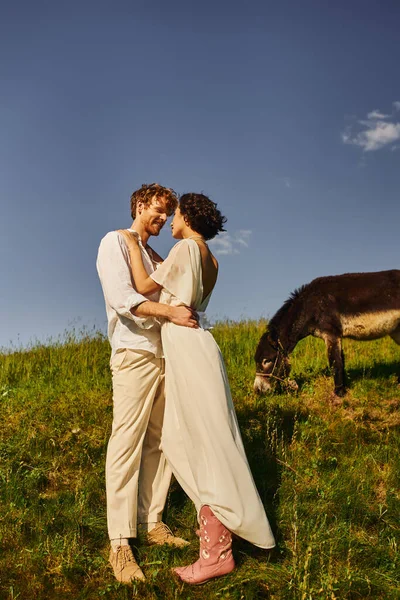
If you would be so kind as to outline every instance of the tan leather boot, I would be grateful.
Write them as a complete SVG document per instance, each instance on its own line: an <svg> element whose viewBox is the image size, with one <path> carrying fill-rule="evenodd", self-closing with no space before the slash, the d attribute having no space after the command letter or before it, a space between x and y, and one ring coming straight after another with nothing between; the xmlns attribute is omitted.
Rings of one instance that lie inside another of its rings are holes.
<svg viewBox="0 0 400 600"><path fill-rule="evenodd" d="M179 537L174 536L172 532L166 524L160 521L155 526L150 532L146 532L144 541L149 545L162 545L166 544L171 545L177 547L183 547L189 545L189 542Z"/></svg>
<svg viewBox="0 0 400 600"><path fill-rule="evenodd" d="M125 545L121 546L118 546L115 551L112 547L110 551L109 561L113 568L114 574L117 580L121 583L130 583L135 580L140 580L144 581L145 577L140 567L137 563L133 555L132 550L129 545Z"/></svg>

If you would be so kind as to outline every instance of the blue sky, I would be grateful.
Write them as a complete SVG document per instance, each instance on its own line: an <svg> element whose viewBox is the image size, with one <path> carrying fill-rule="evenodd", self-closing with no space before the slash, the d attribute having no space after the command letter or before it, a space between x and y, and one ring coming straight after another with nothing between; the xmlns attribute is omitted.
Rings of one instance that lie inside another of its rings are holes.
<svg viewBox="0 0 400 600"><path fill-rule="evenodd" d="M208 310L210 317L238 319L271 316L294 288L318 276L353 271L372 271L399 267L400 179L400 35L400 7L398 2L296 0L266 1L137 1L51 3L18 1L3 6L0 27L0 260L0 347L53 337L72 327L105 328L104 302L94 266L99 241L108 230L130 226L129 199L131 192L145 182L157 181L180 192L201 191L212 196L228 219L226 234L213 245L220 261L220 277ZM164 256L173 243L167 227L154 244Z"/></svg>

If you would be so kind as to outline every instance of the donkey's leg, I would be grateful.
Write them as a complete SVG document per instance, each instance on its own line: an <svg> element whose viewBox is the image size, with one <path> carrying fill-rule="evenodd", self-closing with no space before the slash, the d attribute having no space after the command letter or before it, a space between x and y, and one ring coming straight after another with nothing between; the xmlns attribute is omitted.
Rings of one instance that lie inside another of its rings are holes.
<svg viewBox="0 0 400 600"><path fill-rule="evenodd" d="M338 336L330 334L325 337L325 342L327 350L329 365L333 371L335 388L334 391L337 396L343 396L346 394L344 364L344 358L342 349L341 338Z"/></svg>
<svg viewBox="0 0 400 600"><path fill-rule="evenodd" d="M390 335L390 337L394 340L396 344L400 345L400 327L399 325ZM400 385L400 374L399 372L398 378L398 382Z"/></svg>

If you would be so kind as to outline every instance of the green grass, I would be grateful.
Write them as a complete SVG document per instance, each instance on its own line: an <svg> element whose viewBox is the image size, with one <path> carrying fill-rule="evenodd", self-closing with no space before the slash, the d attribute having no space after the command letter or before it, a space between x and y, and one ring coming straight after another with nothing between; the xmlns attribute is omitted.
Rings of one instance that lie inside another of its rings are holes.
<svg viewBox="0 0 400 600"><path fill-rule="evenodd" d="M196 521L194 509L175 482L171 487L164 520L179 534L194 542L189 549L136 548L147 579L146 583L126 587L115 582L107 562L108 548L105 512L104 466L106 446L112 420L111 383L108 369L109 343L100 335L77 338L72 334L60 342L0 355L0 466L1 488L0 519L0 598L5 600L102 599L188 599L205 598L302 600L375 598L385 600L400 598L400 488L400 390L397 384L400 350L391 340L344 344L350 390L341 407L331 404L333 384L322 343L310 337L298 345L294 354L292 374L301 385L296 395L256 396L251 389L254 376L253 353L265 323L221 323L213 330L226 361L242 434L254 476L277 540L277 549L270 554L238 541L235 550L238 567L231 575L192 589L171 577L170 568L194 560L197 554Z"/></svg>

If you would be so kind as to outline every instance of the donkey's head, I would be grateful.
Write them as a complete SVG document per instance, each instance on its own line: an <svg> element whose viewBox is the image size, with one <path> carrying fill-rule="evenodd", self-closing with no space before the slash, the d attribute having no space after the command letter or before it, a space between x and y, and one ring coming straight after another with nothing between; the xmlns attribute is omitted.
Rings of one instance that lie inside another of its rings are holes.
<svg viewBox="0 0 400 600"><path fill-rule="evenodd" d="M274 340L267 330L261 337L257 347L255 355L256 369L256 375L254 383L254 391L261 393L270 392L274 391L277 383L281 383L289 376L290 370L290 362L279 339Z"/></svg>

